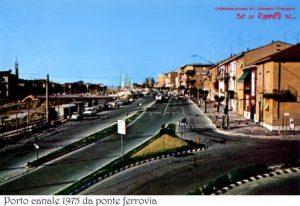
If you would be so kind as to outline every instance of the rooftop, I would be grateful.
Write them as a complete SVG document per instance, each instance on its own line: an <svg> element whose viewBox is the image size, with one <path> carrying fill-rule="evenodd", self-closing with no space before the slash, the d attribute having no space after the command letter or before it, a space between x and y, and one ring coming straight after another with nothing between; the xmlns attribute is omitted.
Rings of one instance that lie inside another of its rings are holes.
<svg viewBox="0 0 300 206"><path fill-rule="evenodd" d="M280 41L272 41L271 43L264 45L251 49L249 49L245 51L239 53L235 55L229 57L223 60L219 61L216 65L218 66L222 66L222 65L227 63L233 60L242 56L246 53L256 50L269 46L273 44L279 44L277 43L286 44L292 46L292 44L286 42Z"/></svg>
<svg viewBox="0 0 300 206"><path fill-rule="evenodd" d="M295 45L283 50L276 53L260 59L254 62L254 64L257 64L262 63L268 61L276 61L291 62L295 62L295 61L299 62L300 60L300 43L299 43Z"/></svg>

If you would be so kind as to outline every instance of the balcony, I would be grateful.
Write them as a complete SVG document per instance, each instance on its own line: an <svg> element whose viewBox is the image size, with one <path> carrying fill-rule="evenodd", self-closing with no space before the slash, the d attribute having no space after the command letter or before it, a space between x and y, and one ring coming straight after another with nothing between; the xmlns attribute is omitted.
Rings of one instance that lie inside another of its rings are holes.
<svg viewBox="0 0 300 206"><path fill-rule="evenodd" d="M274 89L272 93L267 93L263 94L263 97L266 98L274 99L275 101L284 102L297 102L297 94L296 90L288 89L284 90L280 90Z"/></svg>
<svg viewBox="0 0 300 206"><path fill-rule="evenodd" d="M190 83L193 84L197 81L194 79L189 79L186 81Z"/></svg>
<svg viewBox="0 0 300 206"><path fill-rule="evenodd" d="M196 72L194 71L196 70L188 70L184 73L189 76L194 76Z"/></svg>
<svg viewBox="0 0 300 206"><path fill-rule="evenodd" d="M219 84L218 81L215 81L213 84L213 88L216 90L220 89L219 88Z"/></svg>

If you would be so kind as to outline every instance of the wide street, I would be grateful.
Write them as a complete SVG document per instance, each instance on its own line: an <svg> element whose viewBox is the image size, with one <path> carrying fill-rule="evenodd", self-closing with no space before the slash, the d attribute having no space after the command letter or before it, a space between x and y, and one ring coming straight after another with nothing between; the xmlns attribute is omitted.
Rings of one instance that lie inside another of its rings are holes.
<svg viewBox="0 0 300 206"><path fill-rule="evenodd" d="M128 133L124 138L124 149L125 153L149 139L159 131L161 126L171 122L176 123L186 117L188 124L185 128L177 124L176 133L182 138L193 140L198 137L201 142L210 147L206 150L182 157L171 157L150 162L121 172L101 181L82 192L81 194L108 194L112 195L127 194L186 194L199 186L207 183L218 176L237 168L253 164L264 163L269 165L278 164L292 160L299 159L299 141L293 140L265 140L223 135L218 133L210 121L196 105L191 100L179 100L171 99L167 102L152 104L144 113L129 126ZM0 185L0 194L53 194L121 156L120 135L115 134L47 163ZM82 121L74 124L73 129L89 124L96 125L96 121L100 124L101 120ZM145 105L150 103L154 100L151 96L141 100ZM114 116L116 121L122 114L122 110L119 111L120 116ZM130 107L134 109L137 105L138 101ZM60 136L62 143L66 136ZM35 153L31 151L33 158ZM49 135L49 139L53 138Z"/></svg>
<svg viewBox="0 0 300 206"><path fill-rule="evenodd" d="M103 180L79 194L104 195L115 195L119 194L128 195L182 195L194 190L199 186L206 184L218 176L234 169L248 165L255 164L265 163L270 165L277 164L293 159L299 159L299 149L300 143L292 141L280 141L242 140L231 138L227 138L227 143L219 143L214 141L219 135L212 132L207 133L205 132L198 135L201 137L206 136L207 140L211 139L214 143L209 149L202 151L183 157L171 157L146 163L124 171Z"/></svg>
<svg viewBox="0 0 300 206"><path fill-rule="evenodd" d="M120 194L135 195L179 195L186 194L191 191L217 177L236 168L238 168L253 164L268 164L266 165L280 164L288 161L299 160L300 154L299 150L300 146L300 141L294 140L259 139L233 136L228 136L218 133L212 126L209 121L199 109L197 109L195 104L191 104L188 108L196 107L193 111L199 111L194 114L186 109L186 116L189 122L188 127L183 130L181 126L177 126L177 135L184 139L195 140L195 138L199 138L201 142L209 146L209 149L202 151L183 157L171 157L151 162L126 170L97 183L81 193L82 194L105 195L109 194L114 195ZM200 124L190 125L195 115Z"/></svg>
<svg viewBox="0 0 300 206"><path fill-rule="evenodd" d="M19 177L0 185L0 194L52 194L71 184L75 181L85 176L115 159L121 156L120 136L116 134L94 143L43 165ZM180 121L186 112L196 113L200 111L185 100L170 100L169 102L163 103L156 103L150 107L149 109L128 128L128 133L124 138L124 150L126 152L146 141L158 132L163 124Z"/></svg>
<svg viewBox="0 0 300 206"><path fill-rule="evenodd" d="M153 97L148 96L148 97L139 99L130 104L115 110L107 111L100 113L100 117L96 119L90 120L84 120L76 122L68 122L51 131L45 133L40 135L36 138L33 138L25 142L8 146L5 148L0 150L0 182L4 181L5 179L14 177L27 171L26 166L25 168L26 163L35 159L36 159L36 152L33 145L36 142L39 146L39 155L40 157L60 148L78 140L101 130L109 126L117 121L117 119L122 119L126 117L126 110L129 110L129 115L133 113L138 110L138 106L141 102L145 106L149 105L153 101ZM107 119L104 119L104 116L107 116Z"/></svg>

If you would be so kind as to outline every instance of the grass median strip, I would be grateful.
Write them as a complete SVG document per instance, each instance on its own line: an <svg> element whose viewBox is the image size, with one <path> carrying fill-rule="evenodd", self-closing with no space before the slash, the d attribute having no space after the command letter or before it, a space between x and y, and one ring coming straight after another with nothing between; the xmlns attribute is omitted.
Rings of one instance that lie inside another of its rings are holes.
<svg viewBox="0 0 300 206"><path fill-rule="evenodd" d="M81 179L73 184L58 192L57 195L67 195L77 193L85 189L85 186L90 185L94 181L100 178L100 179L111 174L116 171L127 166L152 157L156 157L160 155L167 154L173 152L177 152L195 148L204 147L204 145L200 145L195 143L191 141L186 141L186 145L181 142L182 140L174 140L177 142L175 145L173 139L172 147L164 148L153 150L149 153L138 153L154 143L159 140L162 136L166 135L170 138L179 138L175 134L175 125L171 124L165 128L161 129L161 131L150 139L133 149L124 155L123 159L120 157L103 167L102 167ZM178 141L182 144L179 148ZM139 154L140 155L134 155Z"/></svg>
<svg viewBox="0 0 300 206"><path fill-rule="evenodd" d="M86 137L68 145L48 154L39 158L39 159L29 162L26 164L30 167L36 167L42 164L57 158L71 152L83 147L100 140L110 135L114 134L117 130L117 122L109 127L106 128L96 133ZM134 121L137 117L141 115L142 112L139 111L126 119L126 123L129 124Z"/></svg>

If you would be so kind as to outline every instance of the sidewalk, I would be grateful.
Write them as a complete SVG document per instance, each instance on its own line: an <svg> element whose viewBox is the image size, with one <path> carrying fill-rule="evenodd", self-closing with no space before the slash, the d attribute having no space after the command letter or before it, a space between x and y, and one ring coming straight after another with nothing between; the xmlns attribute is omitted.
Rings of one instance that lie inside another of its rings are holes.
<svg viewBox="0 0 300 206"><path fill-rule="evenodd" d="M279 134L278 131L271 131L252 121L243 117L235 112L230 111L228 112L229 116L229 129L222 128L223 114L223 110L224 106L220 105L219 114L215 114L213 106L213 103L207 103L207 112L203 113L210 119L217 129L218 132L223 134L230 135L239 136L243 136L247 135L249 137L268 138L266 137L273 138L293 138L297 137L297 139L300 138L300 131L297 131L292 133L288 132L290 131ZM203 112L204 112L205 109L204 102L202 99L200 106L197 102L195 102Z"/></svg>

